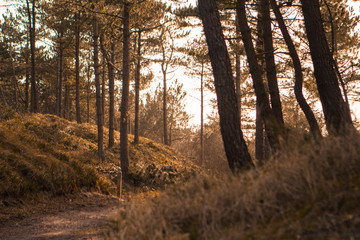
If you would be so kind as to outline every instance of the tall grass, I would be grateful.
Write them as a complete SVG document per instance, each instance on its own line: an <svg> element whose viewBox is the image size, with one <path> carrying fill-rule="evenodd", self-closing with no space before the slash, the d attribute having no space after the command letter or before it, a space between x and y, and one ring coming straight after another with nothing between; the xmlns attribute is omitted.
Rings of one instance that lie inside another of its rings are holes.
<svg viewBox="0 0 360 240"><path fill-rule="evenodd" d="M359 237L360 221L359 191L360 179L360 140L358 136L349 136L345 138L328 137L318 144L308 141L295 138L283 144L281 152L262 167L245 172L237 177L226 177L222 179L200 177L187 184L179 185L163 193L159 197L140 203L129 203L125 210L120 213L109 235L109 239L331 239L355 239Z"/></svg>

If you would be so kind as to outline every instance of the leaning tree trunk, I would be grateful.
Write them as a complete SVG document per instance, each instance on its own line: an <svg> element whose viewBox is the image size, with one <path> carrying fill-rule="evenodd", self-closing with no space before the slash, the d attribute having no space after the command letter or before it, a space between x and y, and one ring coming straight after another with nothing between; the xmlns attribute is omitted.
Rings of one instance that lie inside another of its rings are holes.
<svg viewBox="0 0 360 240"><path fill-rule="evenodd" d="M122 174L123 179L125 182L128 178L129 160L128 137L128 119L129 97L129 47L130 43L129 22L129 3L126 2L124 5L123 20L123 76L122 93L121 108L120 131L120 155Z"/></svg>
<svg viewBox="0 0 360 240"><path fill-rule="evenodd" d="M288 31L284 21L281 13L275 1L276 0L270 0L270 2L280 29L289 51L290 56L293 62L295 73L295 85L294 90L296 98L298 103L305 115L310 127L311 132L314 138L317 139L321 138L321 132L318 124L314 114L308 103L307 103L302 91L303 83L303 75L300 60L293 42Z"/></svg>
<svg viewBox="0 0 360 240"><path fill-rule="evenodd" d="M279 145L279 137L284 130L282 127L277 124L277 120L270 107L269 99L264 86L262 79L260 67L257 61L256 55L251 35L251 31L248 25L247 20L245 6L245 0L238 0L236 6L239 24L243 42L246 53L248 60L256 96L258 102L261 115L264 122L266 133L269 139L269 142L272 148L272 149L276 150Z"/></svg>
<svg viewBox="0 0 360 240"><path fill-rule="evenodd" d="M348 128L353 129L353 127L350 112L341 94L331 54L322 23L319 1L317 0L301 0L303 13L305 22L305 26L310 48L310 51L314 68L314 72L322 106L328 131L331 134L341 134Z"/></svg>
<svg viewBox="0 0 360 240"><path fill-rule="evenodd" d="M99 59L98 54L99 50L98 43L98 24L96 16L94 16L93 19L93 28L94 50L94 67L95 77L96 99L97 120L98 134L98 155L101 161L104 161L105 157L104 158L103 141L103 119L102 115L103 115L102 109L101 98L100 75L99 64Z"/></svg>
<svg viewBox="0 0 360 240"><path fill-rule="evenodd" d="M199 6L200 16L203 23L206 38L215 81L215 86L218 102L218 108L220 119L220 127L226 154L230 168L234 173L244 169L250 168L253 164L240 128L240 118L238 109L230 60L222 31L219 14L215 0L199 0Z"/></svg>
<svg viewBox="0 0 360 240"><path fill-rule="evenodd" d="M262 22L262 28L265 57L266 74L267 78L272 110L277 120L279 126L283 127L284 123L281 103L276 72L274 52L272 33L270 13L269 0L260 0L260 7L262 19L261 24Z"/></svg>

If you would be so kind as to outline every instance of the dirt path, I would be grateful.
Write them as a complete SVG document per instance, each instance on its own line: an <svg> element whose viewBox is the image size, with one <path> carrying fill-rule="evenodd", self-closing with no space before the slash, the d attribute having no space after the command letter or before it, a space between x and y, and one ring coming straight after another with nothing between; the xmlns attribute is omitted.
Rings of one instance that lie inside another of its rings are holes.
<svg viewBox="0 0 360 240"><path fill-rule="evenodd" d="M69 199L64 203L59 205L60 207L56 210L41 212L37 213L32 216L23 219L4 226L0 228L0 240L51 239L65 240L92 239L103 239L105 235L107 225L110 219L115 216L120 207L119 199L98 194L89 193L84 195L82 199ZM66 202L67 206L63 206Z"/></svg>

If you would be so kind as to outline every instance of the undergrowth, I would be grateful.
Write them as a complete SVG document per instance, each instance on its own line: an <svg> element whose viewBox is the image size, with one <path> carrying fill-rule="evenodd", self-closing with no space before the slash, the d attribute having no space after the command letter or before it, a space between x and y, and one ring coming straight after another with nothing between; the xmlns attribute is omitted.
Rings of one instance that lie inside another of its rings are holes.
<svg viewBox="0 0 360 240"><path fill-rule="evenodd" d="M213 177L201 177L182 185L177 185L158 196L144 202L130 202L128 207L120 213L109 234L109 239L360 239L360 207L358 203L360 196L360 140L358 136L349 136L345 138L328 137L318 144L297 137L284 144L279 154L261 167L243 173L236 177L226 177L222 179L217 179Z"/></svg>
<svg viewBox="0 0 360 240"><path fill-rule="evenodd" d="M0 200L6 198L19 198L39 193L46 192L54 196L83 191L98 191L108 194L115 194L118 174L121 170L119 152L119 132L115 132L115 146L111 148L105 147L105 162L100 162L97 156L97 127L86 123L78 124L50 114L19 114L9 108L3 107L0 110ZM125 184L125 190L136 189L143 191L166 186L167 184L188 178L197 168L171 149L144 138L140 138L140 144L136 145L130 143L130 182ZM104 142L108 141L107 129L105 129ZM128 140L132 142L132 135Z"/></svg>

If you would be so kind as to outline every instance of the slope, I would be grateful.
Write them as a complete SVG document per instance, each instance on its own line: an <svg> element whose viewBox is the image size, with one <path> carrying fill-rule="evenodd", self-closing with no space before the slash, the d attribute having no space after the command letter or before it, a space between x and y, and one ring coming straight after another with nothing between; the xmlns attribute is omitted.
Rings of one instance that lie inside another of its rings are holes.
<svg viewBox="0 0 360 240"><path fill-rule="evenodd" d="M94 125L71 122L53 115L31 114L25 114L21 115L7 108L0 108L0 196L0 209L5 209L8 199L23 199L45 193L51 196L56 196L88 191L96 191L108 194L115 194L117 177L120 170L119 151L119 144L117 140L114 148L105 148L106 161L100 163L97 157L97 131ZM145 138L140 138L140 144L136 145L130 143L130 181L125 187L125 192L140 191L162 188L169 184L186 179L200 169L173 150ZM0 219L4 221L10 217L0 215ZM120 134L116 132L116 140ZM132 143L132 135L128 140Z"/></svg>

